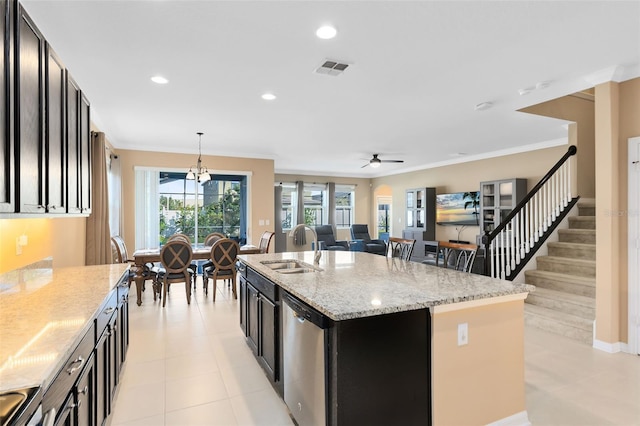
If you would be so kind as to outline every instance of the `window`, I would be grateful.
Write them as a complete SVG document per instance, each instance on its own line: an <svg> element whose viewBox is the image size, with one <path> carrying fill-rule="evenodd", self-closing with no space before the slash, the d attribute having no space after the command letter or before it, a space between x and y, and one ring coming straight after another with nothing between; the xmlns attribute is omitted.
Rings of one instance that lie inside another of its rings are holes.
<svg viewBox="0 0 640 426"><path fill-rule="evenodd" d="M304 186L303 200L304 204L304 217L306 225L315 226L328 224L328 217L327 213L328 209L326 192L326 185L310 184L305 183Z"/></svg>
<svg viewBox="0 0 640 426"><path fill-rule="evenodd" d="M245 244L247 223L246 212L246 176L226 175L212 175L212 180L202 183L192 180L187 180L185 172L146 170L136 170L136 248L153 247L166 243L168 237L176 233L186 234L193 242L203 243L206 236L212 232L219 232L237 240L241 244Z"/></svg>
<svg viewBox="0 0 640 426"><path fill-rule="evenodd" d="M281 209L280 218L283 230L288 230L292 228L296 225L296 204L297 195L295 183L281 183L282 190L281 201Z"/></svg>
<svg viewBox="0 0 640 426"><path fill-rule="evenodd" d="M348 228L352 225L354 212L353 210L354 202L354 198L355 187L352 185L335 185L335 223L336 227L341 227Z"/></svg>

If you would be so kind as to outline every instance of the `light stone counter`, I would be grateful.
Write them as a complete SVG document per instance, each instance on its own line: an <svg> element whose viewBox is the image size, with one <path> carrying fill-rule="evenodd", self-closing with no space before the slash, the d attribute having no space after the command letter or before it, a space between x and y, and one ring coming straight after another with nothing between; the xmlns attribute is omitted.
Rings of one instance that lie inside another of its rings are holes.
<svg viewBox="0 0 640 426"><path fill-rule="evenodd" d="M127 264L16 271L0 275L0 391L31 386L42 386L46 388L92 324L92 320L110 292L117 284L128 268Z"/></svg>
<svg viewBox="0 0 640 426"><path fill-rule="evenodd" d="M282 288L335 321L344 320L433 307L439 305L531 292L535 287L524 284L517 284L480 275L465 273L415 262L410 262L362 252L340 251L323 251L319 266L323 271L294 274L282 274L272 270L260 262L287 259L295 259L313 266L313 251L238 256L244 263Z"/></svg>

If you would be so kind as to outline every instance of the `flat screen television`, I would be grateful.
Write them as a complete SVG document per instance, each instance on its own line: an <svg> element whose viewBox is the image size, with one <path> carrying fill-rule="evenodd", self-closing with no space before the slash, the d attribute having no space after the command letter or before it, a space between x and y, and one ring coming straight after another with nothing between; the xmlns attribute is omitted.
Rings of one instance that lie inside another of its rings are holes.
<svg viewBox="0 0 640 426"><path fill-rule="evenodd" d="M463 226L479 226L480 204L479 191L463 192L441 194L436 195L436 222L440 225Z"/></svg>

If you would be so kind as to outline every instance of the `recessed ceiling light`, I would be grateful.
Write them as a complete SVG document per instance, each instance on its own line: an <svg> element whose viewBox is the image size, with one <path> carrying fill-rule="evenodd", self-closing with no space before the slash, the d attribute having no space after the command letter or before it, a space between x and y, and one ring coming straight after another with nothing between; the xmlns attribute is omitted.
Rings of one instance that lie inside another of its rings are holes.
<svg viewBox="0 0 640 426"><path fill-rule="evenodd" d="M548 81L541 81L543 82L539 82L536 84L536 88L540 90L548 88L550 86L550 82Z"/></svg>
<svg viewBox="0 0 640 426"><path fill-rule="evenodd" d="M318 37L322 39L331 39L335 37L337 33L337 29L330 25L326 25L321 27L316 31L317 38Z"/></svg>
<svg viewBox="0 0 640 426"><path fill-rule="evenodd" d="M159 76L154 76L150 79L155 83L160 84L166 84L170 81L169 80L163 77L158 75Z"/></svg>
<svg viewBox="0 0 640 426"><path fill-rule="evenodd" d="M531 87L526 87L528 88L519 89L518 92L521 96L526 95L530 93L535 89Z"/></svg>
<svg viewBox="0 0 640 426"><path fill-rule="evenodd" d="M277 98L276 95L275 95L271 93L264 93L261 97L263 98L261 99L268 100L268 101L275 100Z"/></svg>
<svg viewBox="0 0 640 426"><path fill-rule="evenodd" d="M486 110L492 107L494 105L490 102L484 102L480 103L475 106L475 110L478 111L482 110Z"/></svg>

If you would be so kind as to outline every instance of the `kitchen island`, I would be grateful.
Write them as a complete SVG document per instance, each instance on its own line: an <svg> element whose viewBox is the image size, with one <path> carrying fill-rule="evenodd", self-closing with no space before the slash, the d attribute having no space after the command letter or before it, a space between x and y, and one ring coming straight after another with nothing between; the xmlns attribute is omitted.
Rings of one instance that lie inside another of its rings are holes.
<svg viewBox="0 0 640 426"><path fill-rule="evenodd" d="M284 396L287 370L283 334L284 299L291 297L322 315L326 319L325 346L326 424L488 424L499 421L511 424L528 424L524 400L524 300L532 287L456 271L359 252L323 251L320 263L314 268L312 252L283 253L241 256L241 325L249 343L277 391ZM279 269L288 259L296 267ZM289 410L304 409L302 403Z"/></svg>

